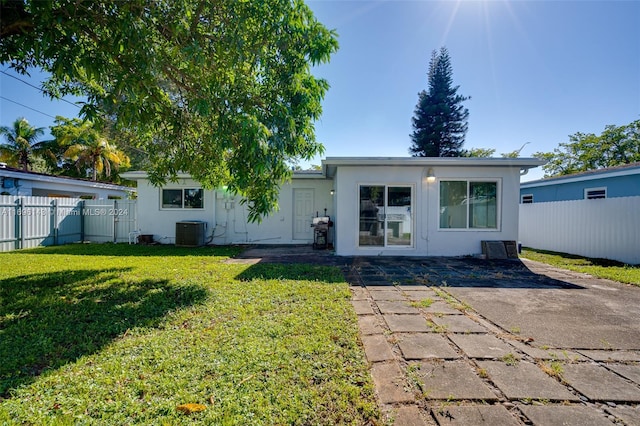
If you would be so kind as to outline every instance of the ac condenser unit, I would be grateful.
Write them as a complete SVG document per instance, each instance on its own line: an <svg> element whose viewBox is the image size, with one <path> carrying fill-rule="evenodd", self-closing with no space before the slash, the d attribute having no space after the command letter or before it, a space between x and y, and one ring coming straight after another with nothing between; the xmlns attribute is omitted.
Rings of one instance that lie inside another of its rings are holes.
<svg viewBox="0 0 640 426"><path fill-rule="evenodd" d="M175 242L176 246L185 247L192 247L203 246L205 243L205 229L206 223L201 221L182 221L176 223L176 237Z"/></svg>

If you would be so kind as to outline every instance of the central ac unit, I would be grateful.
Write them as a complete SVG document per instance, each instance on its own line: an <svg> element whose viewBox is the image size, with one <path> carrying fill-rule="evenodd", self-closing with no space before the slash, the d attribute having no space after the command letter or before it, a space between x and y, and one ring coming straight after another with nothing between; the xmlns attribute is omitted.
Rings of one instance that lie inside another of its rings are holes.
<svg viewBox="0 0 640 426"><path fill-rule="evenodd" d="M176 237L175 242L176 246L187 247L194 247L203 246L205 243L205 229L206 223L201 221L182 221L176 223Z"/></svg>

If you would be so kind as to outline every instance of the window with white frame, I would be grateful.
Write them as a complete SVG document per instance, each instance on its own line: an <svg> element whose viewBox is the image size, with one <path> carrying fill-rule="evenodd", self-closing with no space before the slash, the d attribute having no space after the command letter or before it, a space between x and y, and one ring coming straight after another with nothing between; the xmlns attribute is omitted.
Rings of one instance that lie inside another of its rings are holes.
<svg viewBox="0 0 640 426"><path fill-rule="evenodd" d="M439 218L440 229L498 229L498 181L442 180L439 186L439 197L440 201Z"/></svg>
<svg viewBox="0 0 640 426"><path fill-rule="evenodd" d="M199 188L178 188L174 189L161 189L161 207L164 209L204 209L203 198L203 190Z"/></svg>
<svg viewBox="0 0 640 426"><path fill-rule="evenodd" d="M584 191L584 198L587 199L603 199L607 198L607 188L605 187L600 187L598 188L586 188Z"/></svg>
<svg viewBox="0 0 640 426"><path fill-rule="evenodd" d="M534 202L533 199L533 194L525 194L521 195L521 203L524 204L529 204Z"/></svg>

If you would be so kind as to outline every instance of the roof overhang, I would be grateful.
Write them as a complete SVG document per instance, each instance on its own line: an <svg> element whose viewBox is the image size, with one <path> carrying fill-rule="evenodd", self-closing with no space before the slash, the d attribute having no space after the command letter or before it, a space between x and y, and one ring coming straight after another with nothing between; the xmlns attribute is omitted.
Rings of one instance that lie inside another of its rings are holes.
<svg viewBox="0 0 640 426"><path fill-rule="evenodd" d="M365 166L394 167L432 167L436 166L459 167L502 167L517 168L521 171L525 171L545 164L547 161L536 158L496 158L490 157L486 158L470 157L327 157L322 163L322 171L328 177L333 177L337 168L341 166L352 166L361 167Z"/></svg>
<svg viewBox="0 0 640 426"><path fill-rule="evenodd" d="M632 167L610 170L598 170L586 173L581 173L573 175L569 175L546 178L522 183L521 188L539 187L562 184L595 180L599 179L635 175L640 175L640 166L636 166Z"/></svg>

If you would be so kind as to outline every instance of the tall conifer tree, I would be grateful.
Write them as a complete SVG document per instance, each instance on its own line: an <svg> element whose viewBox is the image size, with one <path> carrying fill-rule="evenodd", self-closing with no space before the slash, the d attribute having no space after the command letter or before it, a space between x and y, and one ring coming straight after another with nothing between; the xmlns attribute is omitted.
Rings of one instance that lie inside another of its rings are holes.
<svg viewBox="0 0 640 426"><path fill-rule="evenodd" d="M458 86L453 87L452 70L449 54L446 48L442 47L439 52L433 50L429 66L428 81L428 91L423 90L419 94L419 99L415 109L412 121L413 131L411 135L412 144L408 151L415 157L454 157L461 156L468 125L467 121L469 112L461 103L471 98L457 94Z"/></svg>

